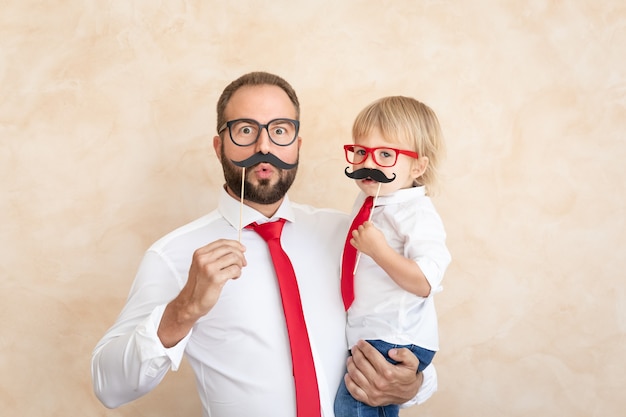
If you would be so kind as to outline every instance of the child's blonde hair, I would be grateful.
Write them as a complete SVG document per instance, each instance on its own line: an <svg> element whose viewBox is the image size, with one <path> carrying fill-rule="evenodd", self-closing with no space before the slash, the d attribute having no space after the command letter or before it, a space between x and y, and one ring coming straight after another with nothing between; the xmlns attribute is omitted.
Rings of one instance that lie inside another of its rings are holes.
<svg viewBox="0 0 626 417"><path fill-rule="evenodd" d="M437 116L430 107L410 97L398 96L390 96L378 99L363 109L357 116L353 124L352 133L353 139L365 136L371 133L374 129L378 129L386 141L405 146L410 150L417 152L420 158L424 156L428 158L429 163L424 173L416 180L417 184L425 186L428 195L432 195L436 189L439 178L439 166L445 152L443 136Z"/></svg>

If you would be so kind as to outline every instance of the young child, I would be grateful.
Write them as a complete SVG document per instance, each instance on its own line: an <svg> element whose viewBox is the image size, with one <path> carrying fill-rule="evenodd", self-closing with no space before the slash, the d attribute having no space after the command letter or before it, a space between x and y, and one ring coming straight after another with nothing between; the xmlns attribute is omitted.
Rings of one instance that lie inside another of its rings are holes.
<svg viewBox="0 0 626 417"><path fill-rule="evenodd" d="M378 99L361 111L354 122L352 133L354 144L344 146L347 161L352 165L352 173L346 167L346 176L355 179L361 191L355 203L355 210L361 207L347 236L342 262L342 293L348 316L346 335L350 348L360 339L366 340L380 351L390 362L395 363L386 353L393 348L408 347L420 360L418 372L423 370L431 361L438 348L438 330L433 294L441 290L440 283L452 258L445 244L446 234L441 220L429 196L436 185L439 164L444 148L442 135L437 117L429 107L414 99L400 96ZM342 382L335 400L335 417L372 416L398 416L400 406L370 407L353 399ZM367 211L367 205L374 205L370 215Z"/></svg>

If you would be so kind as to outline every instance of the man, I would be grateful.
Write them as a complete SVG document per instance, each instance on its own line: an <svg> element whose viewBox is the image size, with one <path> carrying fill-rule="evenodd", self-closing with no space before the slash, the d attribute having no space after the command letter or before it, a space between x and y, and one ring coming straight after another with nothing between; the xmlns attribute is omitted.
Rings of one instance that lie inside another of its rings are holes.
<svg viewBox="0 0 626 417"><path fill-rule="evenodd" d="M160 239L145 254L125 305L116 322L95 348L92 359L92 378L96 395L107 407L116 407L139 397L157 386L169 369L176 370L185 353L195 373L204 416L221 417L247 417L251 416L298 417L303 406L315 403L319 410L316 415L332 416L334 396L346 367L345 315L339 289L339 260L342 244L336 233L347 230L348 217L340 213L291 203L286 194L295 177L301 139L298 135L299 103L293 88L280 77L266 73L249 73L232 82L222 93L217 106L218 134L212 142L224 170L225 184L216 210ZM417 374L417 362L408 351L399 350L390 354L401 363L394 367L365 342L353 349L348 362L347 387L355 398L373 405L405 402L414 398L420 403L436 390L436 375L432 366ZM306 347L314 365L313 377L298 377L286 326L287 314L283 309L285 299L277 282L278 269L274 268L267 243L256 231L245 226L272 222L280 218L287 219L279 241L293 264L301 303L297 304L305 320ZM314 386L315 400L302 400L295 394L301 382ZM263 161L249 166L251 157Z"/></svg>

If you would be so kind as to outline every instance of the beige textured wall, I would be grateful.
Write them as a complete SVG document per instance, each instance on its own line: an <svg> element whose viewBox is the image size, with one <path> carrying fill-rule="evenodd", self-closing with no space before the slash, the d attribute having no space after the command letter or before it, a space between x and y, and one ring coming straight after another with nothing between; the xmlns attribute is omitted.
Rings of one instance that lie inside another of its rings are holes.
<svg viewBox="0 0 626 417"><path fill-rule="evenodd" d="M357 188L341 172L345 166L340 145L350 140L349 131L356 112L371 100L389 94L411 95L429 104L439 114L449 146L443 189L435 201L446 223L454 259L438 299L442 340L437 362L441 390L426 405L403 412L403 416L619 416L626 410L626 292L625 288L626 142L626 4L622 0L534 1L265 1L42 1L3 0L0 15L0 416L195 416L199 408L188 367L169 377L153 394L118 410L105 410L92 395L89 371L90 351L121 309L142 252L159 236L213 208L222 174L210 145L215 126L214 104L224 85L246 71L262 69L279 73L294 85L303 103L303 161L291 199L348 210Z"/></svg>

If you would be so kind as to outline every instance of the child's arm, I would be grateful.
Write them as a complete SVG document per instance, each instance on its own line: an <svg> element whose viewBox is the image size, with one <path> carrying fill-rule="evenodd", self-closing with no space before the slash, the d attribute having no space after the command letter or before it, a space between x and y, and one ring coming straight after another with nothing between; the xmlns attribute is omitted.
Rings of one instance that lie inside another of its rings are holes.
<svg viewBox="0 0 626 417"><path fill-rule="evenodd" d="M369 256L404 290L421 297L427 297L431 291L431 286L420 268L416 262L403 256L395 251L388 245L383 233L374 226L373 223L368 221L362 224L357 230L353 231L351 243L357 250Z"/></svg>

